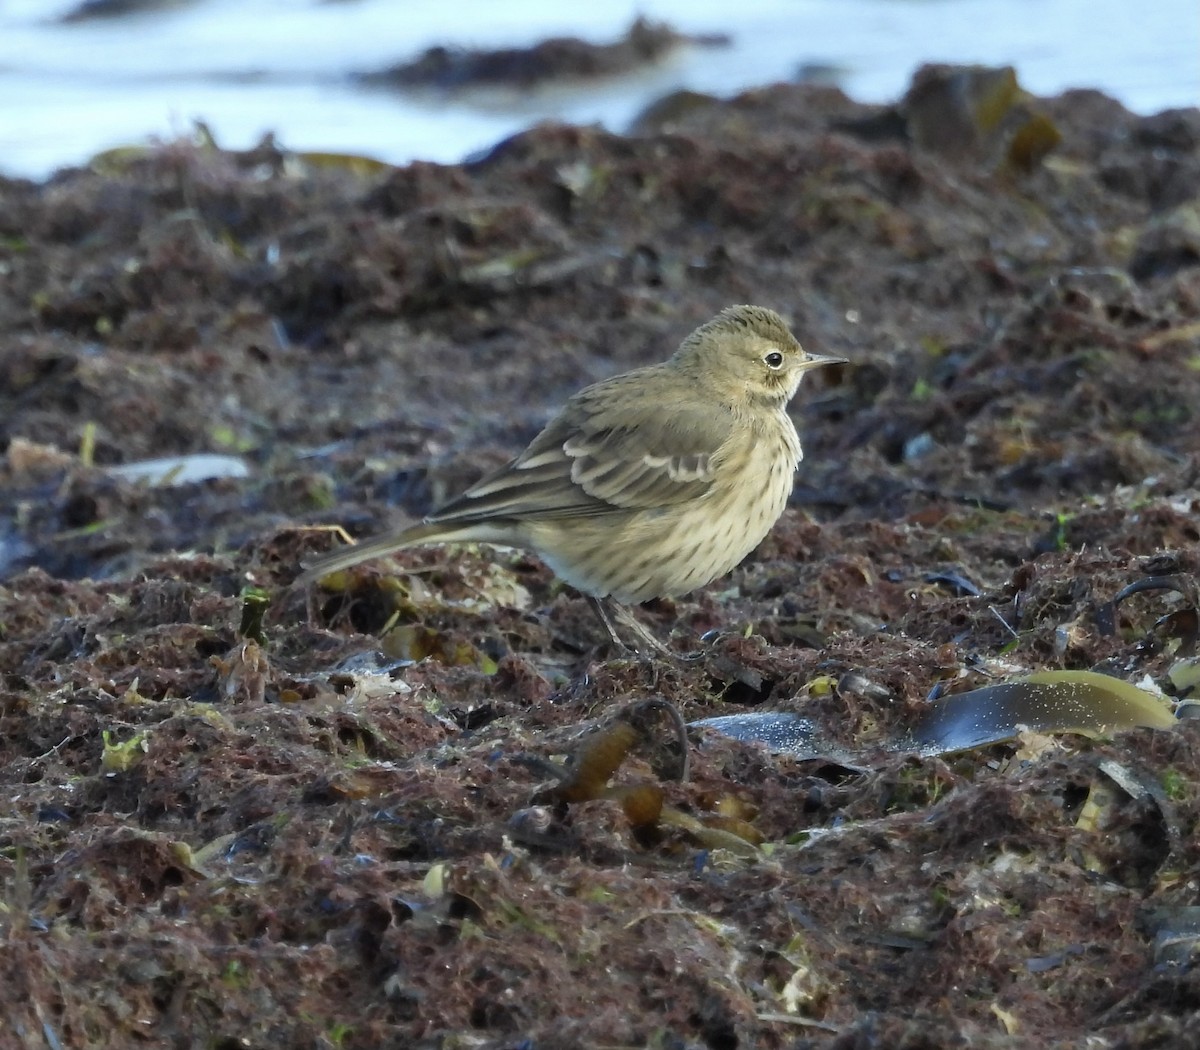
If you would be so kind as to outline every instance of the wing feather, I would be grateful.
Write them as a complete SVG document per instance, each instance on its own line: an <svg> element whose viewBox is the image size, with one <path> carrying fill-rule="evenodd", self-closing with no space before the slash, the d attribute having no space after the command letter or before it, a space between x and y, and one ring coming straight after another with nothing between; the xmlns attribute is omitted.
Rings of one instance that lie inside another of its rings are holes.
<svg viewBox="0 0 1200 1050"><path fill-rule="evenodd" d="M589 388L571 400L522 454L442 508L431 521L463 523L498 517L589 515L668 506L700 497L712 487L715 467L734 432L734 419L729 409L688 399L672 406L640 395L637 372Z"/></svg>

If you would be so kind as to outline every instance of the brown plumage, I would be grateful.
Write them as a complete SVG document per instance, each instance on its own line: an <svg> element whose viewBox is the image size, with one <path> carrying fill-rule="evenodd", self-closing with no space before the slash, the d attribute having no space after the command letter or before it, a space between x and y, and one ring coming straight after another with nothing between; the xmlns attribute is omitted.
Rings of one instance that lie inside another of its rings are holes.
<svg viewBox="0 0 1200 1050"><path fill-rule="evenodd" d="M573 396L521 454L420 523L325 556L311 564L297 582L305 585L336 571L410 546L480 540L534 551L561 578L593 599L614 640L621 642L608 614L614 614L652 648L663 648L621 605L684 594L727 573L758 545L785 508L801 453L799 438L785 408L808 369L845 360L806 354L778 313L757 306L733 306L690 334L668 361L635 370L589 386Z"/></svg>

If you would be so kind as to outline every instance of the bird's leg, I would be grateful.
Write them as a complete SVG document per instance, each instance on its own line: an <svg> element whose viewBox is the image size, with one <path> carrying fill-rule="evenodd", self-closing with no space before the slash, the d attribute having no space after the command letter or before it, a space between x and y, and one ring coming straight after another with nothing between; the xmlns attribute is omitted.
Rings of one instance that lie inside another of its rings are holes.
<svg viewBox="0 0 1200 1050"><path fill-rule="evenodd" d="M602 599L589 595L585 595L589 604L605 628L612 642L619 651L626 653L631 652L630 648L621 637L612 618L608 605L609 599Z"/></svg>
<svg viewBox="0 0 1200 1050"><path fill-rule="evenodd" d="M628 608L610 597L600 598L588 596L589 601L614 642L620 649L628 651L629 647L617 631L618 624L626 629L636 640L635 649L641 654L653 653L676 662L688 663L701 659L704 653L679 654L669 648L638 620Z"/></svg>

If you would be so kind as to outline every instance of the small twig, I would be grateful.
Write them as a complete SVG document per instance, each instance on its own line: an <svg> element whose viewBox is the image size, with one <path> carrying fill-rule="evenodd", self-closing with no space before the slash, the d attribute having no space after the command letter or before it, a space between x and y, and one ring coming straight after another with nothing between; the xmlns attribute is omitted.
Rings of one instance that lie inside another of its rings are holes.
<svg viewBox="0 0 1200 1050"><path fill-rule="evenodd" d="M992 613L1009 632L1013 638L1019 640L1018 632L1008 623L994 605L989 605L988 608Z"/></svg>

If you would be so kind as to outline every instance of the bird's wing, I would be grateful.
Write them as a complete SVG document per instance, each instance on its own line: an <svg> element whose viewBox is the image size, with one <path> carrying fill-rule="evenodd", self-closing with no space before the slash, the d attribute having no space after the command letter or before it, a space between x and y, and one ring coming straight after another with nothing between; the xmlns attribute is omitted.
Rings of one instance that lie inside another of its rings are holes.
<svg viewBox="0 0 1200 1050"><path fill-rule="evenodd" d="M592 497L621 508L649 508L685 502L703 495L712 486L715 460L730 438L734 423L728 411L716 406L653 405L637 413L623 411L621 420L611 420L605 412L593 417L564 443L563 450L571 461L571 480Z"/></svg>
<svg viewBox="0 0 1200 1050"><path fill-rule="evenodd" d="M712 486L714 465L734 431L734 419L725 407L688 403L671 405L640 396L626 387L624 396L616 396L604 384L578 394L521 455L441 509L433 519L442 522L464 522L500 516L537 516L588 515L672 505L702 496Z"/></svg>

